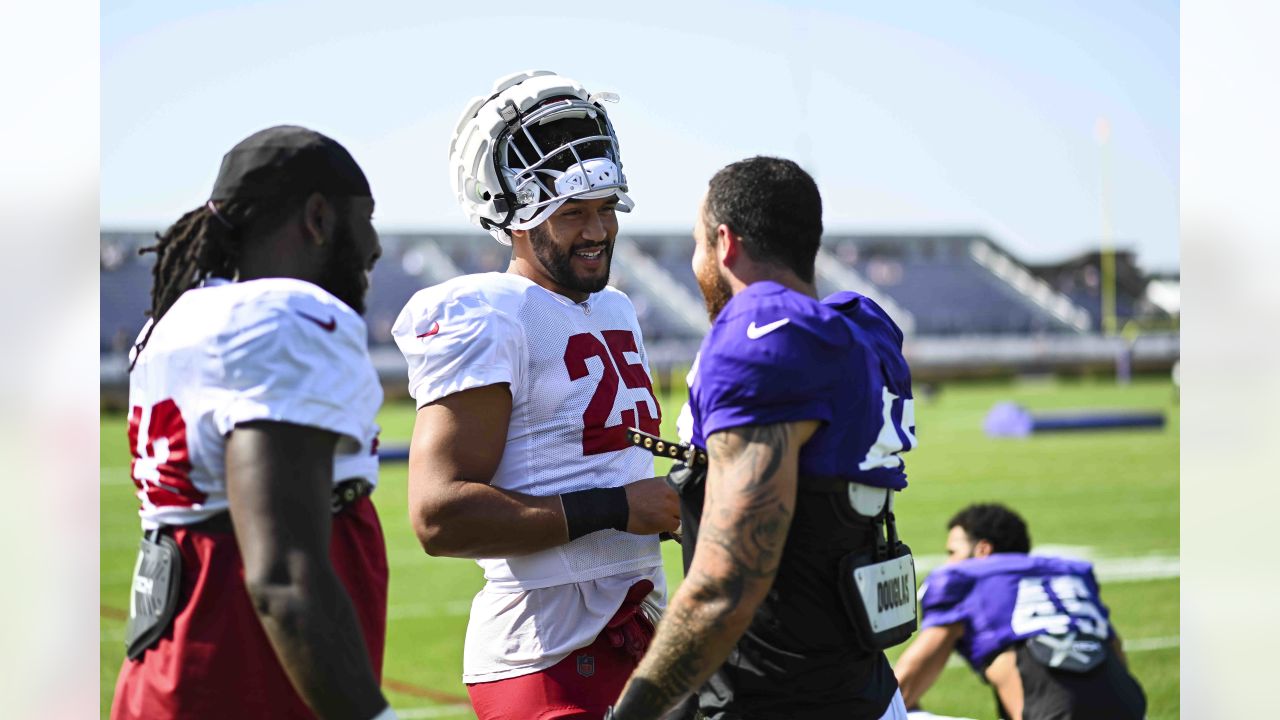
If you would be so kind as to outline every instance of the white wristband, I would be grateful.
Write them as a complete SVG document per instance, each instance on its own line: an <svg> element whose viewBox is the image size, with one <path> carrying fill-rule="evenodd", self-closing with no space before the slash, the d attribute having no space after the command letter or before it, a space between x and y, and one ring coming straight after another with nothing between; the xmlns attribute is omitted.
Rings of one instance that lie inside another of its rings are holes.
<svg viewBox="0 0 1280 720"><path fill-rule="evenodd" d="M397 715L389 704L383 711L374 716L371 720L398 720Z"/></svg>

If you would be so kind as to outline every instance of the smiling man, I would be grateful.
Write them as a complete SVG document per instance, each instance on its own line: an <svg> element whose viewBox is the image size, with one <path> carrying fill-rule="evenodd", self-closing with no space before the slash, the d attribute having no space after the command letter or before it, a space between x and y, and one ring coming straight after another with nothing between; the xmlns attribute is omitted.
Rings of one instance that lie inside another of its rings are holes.
<svg viewBox="0 0 1280 720"><path fill-rule="evenodd" d="M478 718L599 718L644 652L666 594L657 535L679 526L678 500L663 479L651 477L653 457L626 441L629 426L656 433L661 418L634 309L625 294L607 286L619 212L632 209L612 126L602 105L576 82L544 70L501 78L490 93L471 102L461 118L450 152L451 181L467 217L513 249L507 272L462 276L414 294L395 323L393 334L408 363L409 389L419 407L410 454L409 504L412 523L424 550L430 555L475 558L485 571L486 585L473 601L465 645L463 673Z"/></svg>

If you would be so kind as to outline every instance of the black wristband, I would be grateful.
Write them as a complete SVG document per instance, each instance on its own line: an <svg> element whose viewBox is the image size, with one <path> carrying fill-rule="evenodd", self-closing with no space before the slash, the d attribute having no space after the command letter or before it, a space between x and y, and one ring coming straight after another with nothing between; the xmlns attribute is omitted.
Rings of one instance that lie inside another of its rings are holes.
<svg viewBox="0 0 1280 720"><path fill-rule="evenodd" d="M591 489L561 494L560 496L564 510L569 537L571 541L589 533L610 528L625 531L629 517L629 506L624 487Z"/></svg>

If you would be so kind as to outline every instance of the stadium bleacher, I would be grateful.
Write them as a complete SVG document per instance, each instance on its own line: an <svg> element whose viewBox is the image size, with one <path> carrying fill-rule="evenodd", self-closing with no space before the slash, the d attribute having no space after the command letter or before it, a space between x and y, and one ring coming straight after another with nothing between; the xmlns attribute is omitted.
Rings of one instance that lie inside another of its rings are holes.
<svg viewBox="0 0 1280 720"><path fill-rule="evenodd" d="M371 343L388 342L391 336L391 328L401 309L415 292L438 281L432 273L428 258L417 248L420 244L414 236L388 235L380 238L383 249L383 256L375 266L370 279L370 287L366 302L366 318Z"/></svg>
<svg viewBox="0 0 1280 720"><path fill-rule="evenodd" d="M693 248L693 238L687 235L668 235L628 234L625 239L634 243L637 248L654 259L670 277L692 293L700 293L691 265L691 259Z"/></svg>
<svg viewBox="0 0 1280 720"><path fill-rule="evenodd" d="M850 288L873 297L898 319L909 338L913 367L927 373L932 360L951 373L959 357L1015 369L1053 364L1042 355L1049 351L1065 363L1113 363L1119 339L1099 337L1097 287L1086 280L1097 266L1079 258L1054 266L1031 268L987 237L971 234L909 235L843 234L825 237L816 280L819 295ZM611 283L632 297L653 366L669 370L691 361L708 325L690 262L693 238L683 233L622 233L615 251ZM451 233L386 233L381 238L385 254L374 270L366 312L371 350L382 374L399 382L403 369L390 337L390 327L412 293L460 274L505 270L511 251L478 231ZM124 382L115 369L145 321L154 255L138 256L137 249L154 241L153 233L105 230L101 235L101 348L105 385ZM1144 296L1145 281L1129 258L1122 260L1123 282L1118 283L1117 309L1121 322L1150 308ZM1177 354L1176 330L1165 337L1143 337L1137 360L1170 365Z"/></svg>
<svg viewBox="0 0 1280 720"><path fill-rule="evenodd" d="M1090 315L1090 328L1095 331L1102 330L1103 314L1101 259L1099 251L1092 251L1073 257L1061 262L1029 266L1029 270L1084 309ZM1118 321L1122 324L1129 319L1136 319L1147 324L1166 325L1173 320L1172 314L1147 298L1147 288L1153 277L1145 273L1138 267L1133 252L1128 249L1114 252L1115 284L1115 310Z"/></svg>
<svg viewBox="0 0 1280 720"><path fill-rule="evenodd" d="M137 250L154 242L154 236L146 233L103 233L100 248L100 350L102 354L125 354L145 322L145 314L150 306L150 292L155 255L138 256Z"/></svg>
<svg viewBox="0 0 1280 720"><path fill-rule="evenodd" d="M838 257L853 267L879 290L887 294L916 317L916 333L923 335L987 334L992 335L1080 332L1081 328L1060 317L1037 301L1030 291L1021 289L975 258L974 244L987 249L989 239L965 235L919 236L913 235L868 235L830 238L827 243Z"/></svg>

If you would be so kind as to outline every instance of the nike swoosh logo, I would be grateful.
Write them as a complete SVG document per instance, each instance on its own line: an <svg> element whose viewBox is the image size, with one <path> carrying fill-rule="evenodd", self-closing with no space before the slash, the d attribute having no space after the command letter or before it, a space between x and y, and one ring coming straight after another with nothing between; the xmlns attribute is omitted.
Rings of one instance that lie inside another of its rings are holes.
<svg viewBox="0 0 1280 720"><path fill-rule="evenodd" d="M758 339L790 322L789 318L784 318L758 327L753 320L747 328L747 335L749 339Z"/></svg>
<svg viewBox="0 0 1280 720"><path fill-rule="evenodd" d="M432 336L438 333L440 328L438 322L434 322L431 328L427 331L421 334L417 335L418 338L424 338Z"/></svg>
<svg viewBox="0 0 1280 720"><path fill-rule="evenodd" d="M327 322L326 322L301 311L295 311L301 316L309 320L325 330L332 333L337 328L336 318L331 315Z"/></svg>

